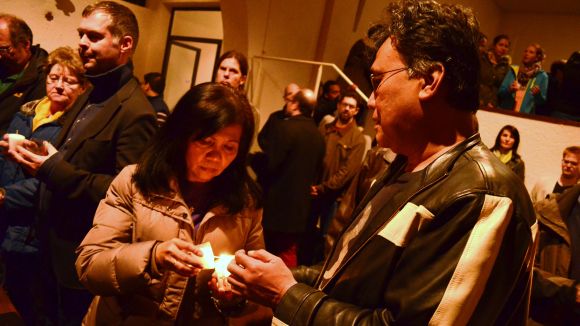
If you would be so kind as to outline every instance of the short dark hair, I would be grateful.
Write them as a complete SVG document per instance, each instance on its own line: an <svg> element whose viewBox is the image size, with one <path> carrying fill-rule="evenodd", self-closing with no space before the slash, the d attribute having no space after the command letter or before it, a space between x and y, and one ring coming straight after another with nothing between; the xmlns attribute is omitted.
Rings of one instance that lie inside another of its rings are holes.
<svg viewBox="0 0 580 326"><path fill-rule="evenodd" d="M330 92L330 88L335 85L338 85L340 88L340 84L335 80L329 80L324 83L322 88L323 90L323 95L324 95Z"/></svg>
<svg viewBox="0 0 580 326"><path fill-rule="evenodd" d="M247 156L250 148L254 131L254 119L250 105L245 96L237 91L225 86L213 83L204 83L193 87L184 94L176 105L173 111L143 154L133 178L136 185L146 198L154 194L165 194L171 192L170 182L173 178L182 181L186 180L186 165L185 154L190 141L205 138L232 124L238 124L243 128L237 155L233 162L218 176L209 181L210 190L209 199L210 208L219 204L223 205L233 214L251 206L257 207L259 198L259 190L256 184L249 176L246 167Z"/></svg>
<svg viewBox="0 0 580 326"><path fill-rule="evenodd" d="M495 36L493 40L493 44L494 46L502 40L504 39L508 41L508 44L511 44L510 40L508 36L509 35L504 34L500 34L496 36Z"/></svg>
<svg viewBox="0 0 580 326"><path fill-rule="evenodd" d="M520 136L519 132L517 128L511 125L505 125L505 126L501 128L496 137L494 145L491 149L491 151L498 150L500 149L501 135L502 134L504 130L506 130L510 132L514 139L514 144L512 148L512 156L518 158L520 157L518 153L517 152L520 142Z"/></svg>
<svg viewBox="0 0 580 326"><path fill-rule="evenodd" d="M572 154L580 158L580 146L568 146L570 147L566 147L563 152L563 157L567 154Z"/></svg>
<svg viewBox="0 0 580 326"><path fill-rule="evenodd" d="M160 72L151 72L144 75L144 82L149 85L154 92L160 95L163 95L165 87L165 80Z"/></svg>
<svg viewBox="0 0 580 326"><path fill-rule="evenodd" d="M112 1L100 1L85 7L82 13L82 17L87 17L94 13L94 12L101 11L107 14L111 17L112 21L109 25L108 29L112 36L117 40L119 40L125 36L130 36L133 40L132 53L136 50L139 38L139 30L137 18L134 14L128 7Z"/></svg>
<svg viewBox="0 0 580 326"><path fill-rule="evenodd" d="M32 32L30 28L26 23L26 22L19 18L10 14L0 13L0 19L7 23L10 36L11 43L14 45L21 43L29 42L31 47L33 42L33 36Z"/></svg>
<svg viewBox="0 0 580 326"><path fill-rule="evenodd" d="M359 108L361 107L362 100L360 96L354 91L349 91L351 90L343 92L339 98L339 103L341 102L343 98L347 97L354 98L357 104L356 104L358 109Z"/></svg>
<svg viewBox="0 0 580 326"><path fill-rule="evenodd" d="M64 47L60 47L54 50L49 54L46 67L45 68L46 73L49 74L53 66L57 64L64 67L68 68L71 73L78 79L79 83L82 87L86 87L89 82L85 75L85 71L84 66L80 57L77 51L72 49L71 47L66 46Z"/></svg>
<svg viewBox="0 0 580 326"><path fill-rule="evenodd" d="M445 70L444 84L448 90L447 101L450 105L458 109L476 111L478 106L480 64L479 59L479 40L480 34L478 22L471 10L458 5L440 4L431 0L404 0L391 3L387 8L387 17L376 23L370 36L371 42L377 50L390 36L393 41L393 45L409 68L410 78L427 76L435 65L442 65Z"/></svg>
<svg viewBox="0 0 580 326"><path fill-rule="evenodd" d="M236 59L240 67L240 72L243 76L247 76L249 67L248 62L248 61L245 55L238 51L234 50L230 50L221 55L219 59L218 60L218 67L225 59L232 58Z"/></svg>

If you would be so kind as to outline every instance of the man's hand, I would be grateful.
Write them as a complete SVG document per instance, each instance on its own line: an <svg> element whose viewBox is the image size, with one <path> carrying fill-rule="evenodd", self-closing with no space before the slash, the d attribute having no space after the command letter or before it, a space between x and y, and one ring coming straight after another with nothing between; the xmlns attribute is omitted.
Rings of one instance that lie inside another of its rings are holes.
<svg viewBox="0 0 580 326"><path fill-rule="evenodd" d="M318 186L311 186L310 193L310 194L312 197L316 197L320 195L321 193L321 188Z"/></svg>
<svg viewBox="0 0 580 326"><path fill-rule="evenodd" d="M532 94L534 95L534 96L539 94L540 93L540 89L539 86L536 85L534 86L530 89Z"/></svg>
<svg viewBox="0 0 580 326"><path fill-rule="evenodd" d="M250 251L246 254L243 250L238 250L235 255L235 259L228 265L228 269L231 273L227 280L231 284L233 293L247 298L260 304L274 308L279 303L281 299L290 287L297 283L293 277L291 272L280 258L264 250Z"/></svg>
<svg viewBox="0 0 580 326"><path fill-rule="evenodd" d="M35 176L42 165L47 159L58 152L54 146L48 142L44 140L43 144L47 152L47 155L39 155L34 153L26 148L33 148L37 146L34 142L29 140L25 140L23 144L16 146L14 150L8 150L7 157L21 165L27 172L33 176Z"/></svg>

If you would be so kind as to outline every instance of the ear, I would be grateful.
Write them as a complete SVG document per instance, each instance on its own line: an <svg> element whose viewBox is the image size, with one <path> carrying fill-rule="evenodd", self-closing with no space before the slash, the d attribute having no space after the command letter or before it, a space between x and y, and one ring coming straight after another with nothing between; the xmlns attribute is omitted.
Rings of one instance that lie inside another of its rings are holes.
<svg viewBox="0 0 580 326"><path fill-rule="evenodd" d="M121 53L131 53L131 52L133 48L133 39L131 36L127 35L125 36L123 36L120 41L120 49Z"/></svg>
<svg viewBox="0 0 580 326"><path fill-rule="evenodd" d="M247 78L247 76L242 76L240 79L240 86L241 86L245 85Z"/></svg>
<svg viewBox="0 0 580 326"><path fill-rule="evenodd" d="M425 100L432 98L436 93L441 91L443 79L445 74L445 67L441 64L434 64L430 69L428 74L422 78L422 86L419 95L419 99Z"/></svg>
<svg viewBox="0 0 580 326"><path fill-rule="evenodd" d="M29 40L25 40L27 41L24 41L24 48L28 51L30 51L32 45L30 41Z"/></svg>

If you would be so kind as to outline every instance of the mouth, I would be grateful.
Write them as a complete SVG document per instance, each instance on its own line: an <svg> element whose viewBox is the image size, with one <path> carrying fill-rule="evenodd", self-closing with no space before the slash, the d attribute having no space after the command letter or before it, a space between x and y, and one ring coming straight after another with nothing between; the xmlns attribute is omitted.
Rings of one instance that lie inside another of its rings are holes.
<svg viewBox="0 0 580 326"><path fill-rule="evenodd" d="M200 169L206 173L215 174L218 172L218 169L211 167L202 167L204 166L200 167Z"/></svg>

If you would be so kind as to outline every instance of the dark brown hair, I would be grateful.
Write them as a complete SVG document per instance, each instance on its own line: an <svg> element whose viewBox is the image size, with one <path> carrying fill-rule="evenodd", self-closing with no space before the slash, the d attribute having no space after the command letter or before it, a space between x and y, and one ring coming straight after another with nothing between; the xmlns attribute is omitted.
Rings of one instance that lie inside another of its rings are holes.
<svg viewBox="0 0 580 326"><path fill-rule="evenodd" d="M133 46L132 48L133 54L136 49L139 38L139 30L137 18L131 10L125 6L112 1L100 1L85 7L82 13L82 17L87 17L94 13L94 12L101 11L107 14L111 17L112 21L109 25L108 29L112 36L117 40L119 40L125 36L130 36L133 40Z"/></svg>
<svg viewBox="0 0 580 326"><path fill-rule="evenodd" d="M144 153L133 178L139 190L147 197L156 194L171 193L170 180L175 179L182 181L186 180L186 164L185 155L189 142L209 137L225 127L235 124L242 126L242 133L236 158L221 174L210 181L210 196L209 203L210 207L220 204L224 205L231 213L235 213L251 205L258 205L259 190L256 184L249 176L246 168L247 158L254 132L254 120L250 105L245 96L237 91L225 86L213 83L205 83L193 87L183 95L176 105L172 113Z"/></svg>
<svg viewBox="0 0 580 326"><path fill-rule="evenodd" d="M85 88L88 84L88 80L85 76L85 71L84 66L80 57L77 51L74 50L70 47L66 46L64 47L60 47L51 52L48 57L47 64L45 68L46 73L48 74L54 65L58 64L69 69L70 72L73 73L78 80L80 85Z"/></svg>

